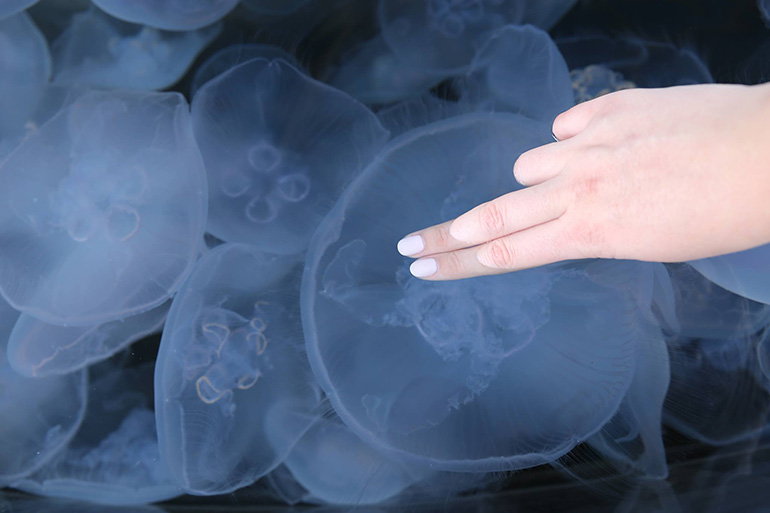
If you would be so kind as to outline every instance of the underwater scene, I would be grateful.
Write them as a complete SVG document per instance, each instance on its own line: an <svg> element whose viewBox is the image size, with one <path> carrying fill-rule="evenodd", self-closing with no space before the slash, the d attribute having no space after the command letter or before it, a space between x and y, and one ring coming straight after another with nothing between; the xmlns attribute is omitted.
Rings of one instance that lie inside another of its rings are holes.
<svg viewBox="0 0 770 513"><path fill-rule="evenodd" d="M770 512L770 245L711 258L672 263L598 258L565 261L499 275L448 281L420 281L396 247L403 235L448 221L500 195L527 189L511 173L520 154L554 142L553 119L572 107L615 91L713 83L770 82L770 0L0 0L0 512L364 511Z"/></svg>

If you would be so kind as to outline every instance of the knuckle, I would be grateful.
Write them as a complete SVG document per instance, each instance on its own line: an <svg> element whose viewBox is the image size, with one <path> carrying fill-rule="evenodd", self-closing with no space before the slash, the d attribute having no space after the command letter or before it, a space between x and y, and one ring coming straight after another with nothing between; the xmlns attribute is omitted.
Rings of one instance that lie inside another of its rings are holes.
<svg viewBox="0 0 770 513"><path fill-rule="evenodd" d="M488 233L499 234L503 233L505 226L505 220L503 208L496 203L492 202L481 207L479 213L479 219L481 224Z"/></svg>
<svg viewBox="0 0 770 513"><path fill-rule="evenodd" d="M434 229L431 239L432 239L432 245L434 249L441 249L445 248L449 246L450 237L448 228L444 226L439 226Z"/></svg>
<svg viewBox="0 0 770 513"><path fill-rule="evenodd" d="M448 276L459 276L462 272L462 264L461 260L456 252L444 254L440 263L440 267L443 275Z"/></svg>
<svg viewBox="0 0 770 513"><path fill-rule="evenodd" d="M513 268L514 264L515 256L513 249L510 245L503 240L498 240L489 243L487 250L487 255L489 263L492 267L503 269L508 269Z"/></svg>

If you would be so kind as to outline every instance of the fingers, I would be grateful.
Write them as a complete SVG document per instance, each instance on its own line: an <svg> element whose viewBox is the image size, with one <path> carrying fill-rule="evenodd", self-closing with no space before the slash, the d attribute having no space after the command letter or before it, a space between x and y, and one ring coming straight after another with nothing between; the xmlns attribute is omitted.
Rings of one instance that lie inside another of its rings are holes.
<svg viewBox="0 0 770 513"><path fill-rule="evenodd" d="M521 184L525 186L538 185L559 175L567 165L574 152L574 145L570 140L562 142L546 144L535 148L520 155L513 167L514 178Z"/></svg>
<svg viewBox="0 0 770 513"><path fill-rule="evenodd" d="M576 257L571 253L563 224L558 219L495 240L475 247L430 256L416 260L409 269L415 277L431 281L453 280L488 275L498 274L540 266Z"/></svg>
<svg viewBox="0 0 770 513"><path fill-rule="evenodd" d="M589 125L599 112L606 108L608 102L614 100L615 93L599 97L577 105L557 116L552 125L552 132L556 139L563 142L577 135L581 132Z"/></svg>
<svg viewBox="0 0 770 513"><path fill-rule="evenodd" d="M566 208L566 202L560 188L550 182L510 193L478 206L454 220L449 227L449 232L452 239L465 242L468 247L496 239L555 219L561 216Z"/></svg>

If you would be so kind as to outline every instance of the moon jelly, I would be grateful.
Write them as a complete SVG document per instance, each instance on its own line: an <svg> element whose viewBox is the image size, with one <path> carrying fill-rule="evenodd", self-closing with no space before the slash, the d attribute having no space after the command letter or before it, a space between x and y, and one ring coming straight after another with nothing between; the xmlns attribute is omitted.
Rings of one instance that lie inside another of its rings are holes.
<svg viewBox="0 0 770 513"><path fill-rule="evenodd" d="M23 377L13 371L6 360L6 341L19 314L0 298L0 419L0 445L3 449L0 453L0 487L14 482L41 468L66 446L80 425L86 409L87 389L87 376L84 370L62 376L38 379Z"/></svg>
<svg viewBox="0 0 770 513"><path fill-rule="evenodd" d="M202 161L192 135L187 104L180 94L115 91L87 93L71 103L26 139L0 166L0 291L14 307L50 324L90 326L144 312L163 303L179 286L196 258L206 216L206 185Z"/></svg>
<svg viewBox="0 0 770 513"><path fill-rule="evenodd" d="M514 114L471 114L414 129L393 140L347 190L316 233L308 253L302 287L302 315L310 362L322 388L344 422L363 440L394 458L443 470L479 472L518 469L552 461L601 428L614 415L631 382L642 319L636 297L648 275L627 262L594 262L552 266L498 276L451 282L427 282L410 277L407 261L394 251L401 234L451 219L476 205L517 188L509 167L523 151L552 140L548 125Z"/></svg>
<svg viewBox="0 0 770 513"><path fill-rule="evenodd" d="M277 46L261 44L239 44L226 47L216 52L205 60L196 70L190 88L190 93L193 97L198 89L207 82L236 66L253 59L260 58L269 60L276 59L282 59L299 68L299 64L289 52Z"/></svg>
<svg viewBox="0 0 770 513"><path fill-rule="evenodd" d="M472 59L478 44L490 33L506 24L521 24L529 22L552 24L574 4L574 0L556 0L545 2L538 0L438 0L426 2L409 0L380 0L378 13L383 36L388 45L402 61L409 63L414 67L433 71L462 72Z"/></svg>
<svg viewBox="0 0 770 513"><path fill-rule="evenodd" d="M334 504L362 505L378 503L393 497L424 477L426 472L408 468L377 452L352 433L348 427L338 421L323 419L316 422L296 444L284 462L294 477L310 494L313 499Z"/></svg>
<svg viewBox="0 0 770 513"><path fill-rule="evenodd" d="M119 88L152 90L169 87L181 78L201 50L220 33L221 26L217 24L197 30L182 32L166 32L155 28L128 23L108 16L95 7L87 11L73 15L71 26L54 41L52 48L54 67L54 83L66 85L77 84L103 88Z"/></svg>
<svg viewBox="0 0 770 513"><path fill-rule="evenodd" d="M722 287L736 294L761 303L770 304L770 243L748 250L690 262L693 267L707 278Z"/></svg>
<svg viewBox="0 0 770 513"><path fill-rule="evenodd" d="M0 113L0 142L23 131L24 124L28 121L28 117L42 95L51 73L51 60L47 43L44 37L27 14L23 12L0 20Z"/></svg>
<svg viewBox="0 0 770 513"><path fill-rule="evenodd" d="M22 314L16 323L11 333L8 345L8 359L14 371L29 377L40 377L58 374L65 374L106 359L137 340L160 330L165 320L169 305L168 303L149 311L123 319L93 326L81 327L67 327L48 324L27 314Z"/></svg>
<svg viewBox="0 0 770 513"><path fill-rule="evenodd" d="M312 234L343 188L371 159L386 140L388 135L372 112L345 94L309 78L284 61L256 59L237 66L205 84L195 95L192 105L193 127L205 162L209 183L210 213L207 230L222 240L252 244L265 251L283 254L297 254L305 249Z"/></svg>
<svg viewBox="0 0 770 513"><path fill-rule="evenodd" d="M2 19L21 12L38 2L40 0L0 0L0 19Z"/></svg>
<svg viewBox="0 0 770 513"><path fill-rule="evenodd" d="M687 435L712 445L726 445L755 436L765 430L770 409L770 392L761 378L761 369L756 350L760 340L758 335L749 335L724 340L712 339L675 339L670 341L672 379L665 406L664 421Z"/></svg>
<svg viewBox="0 0 770 513"><path fill-rule="evenodd" d="M517 26L509 25L495 32L480 48L472 61L468 75L470 94L477 97L476 101L492 101L495 106L550 123L558 115L574 105L572 84L566 63L547 33L532 26Z"/></svg>
<svg viewBox="0 0 770 513"><path fill-rule="evenodd" d="M154 414L150 408L152 393L147 384L152 382L153 364L145 364L139 367L122 369L109 362L101 364L101 376L93 376L87 413L77 434L64 451L35 473L14 484L16 488L39 495L80 500L110 505L130 505L161 501L180 495L182 491L173 481L159 454Z"/></svg>
<svg viewBox="0 0 770 513"><path fill-rule="evenodd" d="M298 308L296 279L287 274L299 261L263 254L254 247L237 244L223 244L207 252L199 261L190 277L173 301L161 342L155 377L155 405L161 451L176 481L188 492L205 495L229 492L252 483L278 466L315 418L310 414L318 404L319 395L304 353ZM267 425L281 431L283 443L267 443Z"/></svg>
<svg viewBox="0 0 770 513"><path fill-rule="evenodd" d="M112 16L122 20L165 30L180 31L194 30L211 24L223 17L238 4L238 0L166 0L162 1L154 0L93 0L94 4Z"/></svg>

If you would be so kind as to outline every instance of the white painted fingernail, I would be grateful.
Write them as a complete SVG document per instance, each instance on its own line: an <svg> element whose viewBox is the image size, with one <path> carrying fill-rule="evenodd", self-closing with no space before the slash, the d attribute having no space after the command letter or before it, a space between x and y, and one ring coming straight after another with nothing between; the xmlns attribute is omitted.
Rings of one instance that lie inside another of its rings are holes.
<svg viewBox="0 0 770 513"><path fill-rule="evenodd" d="M410 271L412 275L418 278L423 278L431 276L436 273L437 269L437 264L435 259L431 258L424 259L420 259L412 263L410 267Z"/></svg>
<svg viewBox="0 0 770 513"><path fill-rule="evenodd" d="M398 242L397 247L399 253L404 256L411 256L419 253L425 249L425 245L423 239L420 235L412 235L402 239Z"/></svg>

